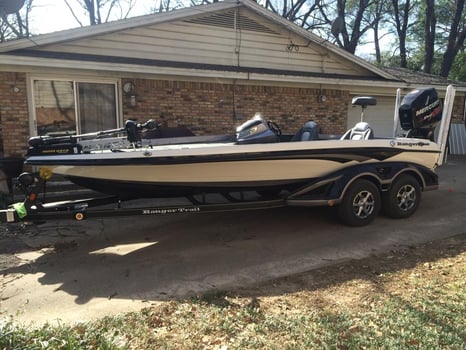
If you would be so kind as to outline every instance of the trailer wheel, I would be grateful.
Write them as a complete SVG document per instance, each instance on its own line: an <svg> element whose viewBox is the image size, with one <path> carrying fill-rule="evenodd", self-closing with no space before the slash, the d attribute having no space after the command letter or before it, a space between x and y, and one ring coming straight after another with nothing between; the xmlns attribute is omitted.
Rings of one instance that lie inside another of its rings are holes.
<svg viewBox="0 0 466 350"><path fill-rule="evenodd" d="M343 198L343 199L338 208L339 212L339 216L342 222L350 226L363 226L368 224L373 221L380 211L381 205L381 198L379 190L375 184L368 180L363 179L359 179L350 185Z"/></svg>
<svg viewBox="0 0 466 350"><path fill-rule="evenodd" d="M420 185L417 179L411 175L403 174L398 177L393 183L389 191L383 195L383 210L385 215L392 218L406 218L412 215L418 208L421 198L421 190Z"/></svg>

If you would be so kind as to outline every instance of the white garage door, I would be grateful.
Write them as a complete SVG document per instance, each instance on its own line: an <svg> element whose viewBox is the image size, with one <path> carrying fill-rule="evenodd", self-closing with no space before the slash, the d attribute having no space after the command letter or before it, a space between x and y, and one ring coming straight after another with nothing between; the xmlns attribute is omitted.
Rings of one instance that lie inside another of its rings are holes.
<svg viewBox="0 0 466 350"><path fill-rule="evenodd" d="M374 131L374 137L391 137L393 133L393 123L395 104L395 97L376 97L377 101L377 105L373 106L368 106L365 110L364 117L364 121L368 122ZM352 128L355 124L361 120L361 106L352 106L350 101L348 108L348 128Z"/></svg>

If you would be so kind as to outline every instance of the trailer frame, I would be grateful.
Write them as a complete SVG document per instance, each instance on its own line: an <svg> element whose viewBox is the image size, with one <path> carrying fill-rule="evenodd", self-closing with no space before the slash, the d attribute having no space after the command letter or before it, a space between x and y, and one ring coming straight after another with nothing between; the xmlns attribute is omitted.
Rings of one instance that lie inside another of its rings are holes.
<svg viewBox="0 0 466 350"><path fill-rule="evenodd" d="M51 202L47 203L45 194L40 201L40 193L44 191L51 174L36 175L28 173L21 174L17 180L17 186L25 195L24 201L16 203L6 209L0 210L0 222L7 223L29 221L33 222L62 219L74 219L78 221L91 218L100 218L126 216L152 216L172 214L205 213L278 208L290 206L299 207L338 206L345 202L346 195L351 192L353 187L363 182L370 187L362 192L372 192L371 197L376 203L367 208L360 204L360 210L365 209L374 211L369 218L358 218L354 220L340 213L340 217L344 223L353 226L361 226L370 223L382 208L382 197L390 193L393 183L403 175L408 175L416 180L421 191L438 189L438 177L436 173L427 168L413 163L398 162L372 163L354 165L318 179L309 179L307 184L292 191L282 191L270 194L259 194L254 191L247 191L202 193L183 197L174 197L180 200L180 204L166 205L157 204L165 199L159 198L138 199L134 198L121 198L114 196L97 196L86 198ZM351 207L345 210L351 213ZM134 207L135 202L140 205Z"/></svg>

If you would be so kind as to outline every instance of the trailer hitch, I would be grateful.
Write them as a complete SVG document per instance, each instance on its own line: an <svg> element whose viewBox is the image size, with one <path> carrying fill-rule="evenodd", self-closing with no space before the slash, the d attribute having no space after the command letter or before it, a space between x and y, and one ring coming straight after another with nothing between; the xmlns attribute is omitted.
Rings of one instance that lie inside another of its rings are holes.
<svg viewBox="0 0 466 350"><path fill-rule="evenodd" d="M45 197L46 182L51 178L52 172L44 167L39 173L38 177L31 173L27 172L21 173L16 179L15 184L15 188L19 189L25 196L24 201L11 204L7 209L0 211L0 222L10 223L11 222L17 222L26 217L31 212L39 210L44 207L42 205L38 200L38 194L42 191Z"/></svg>

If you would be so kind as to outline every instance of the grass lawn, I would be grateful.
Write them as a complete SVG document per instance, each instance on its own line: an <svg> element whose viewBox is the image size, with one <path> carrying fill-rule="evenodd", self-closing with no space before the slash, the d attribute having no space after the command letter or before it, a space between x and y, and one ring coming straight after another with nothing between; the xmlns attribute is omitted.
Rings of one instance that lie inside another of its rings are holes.
<svg viewBox="0 0 466 350"><path fill-rule="evenodd" d="M410 247L405 247L386 253L268 282L257 286L227 291L217 291L193 299L164 302L136 313L129 313L84 324L34 327L18 325L11 318L0 323L0 349L252 349L466 349L466 233L449 239Z"/></svg>

